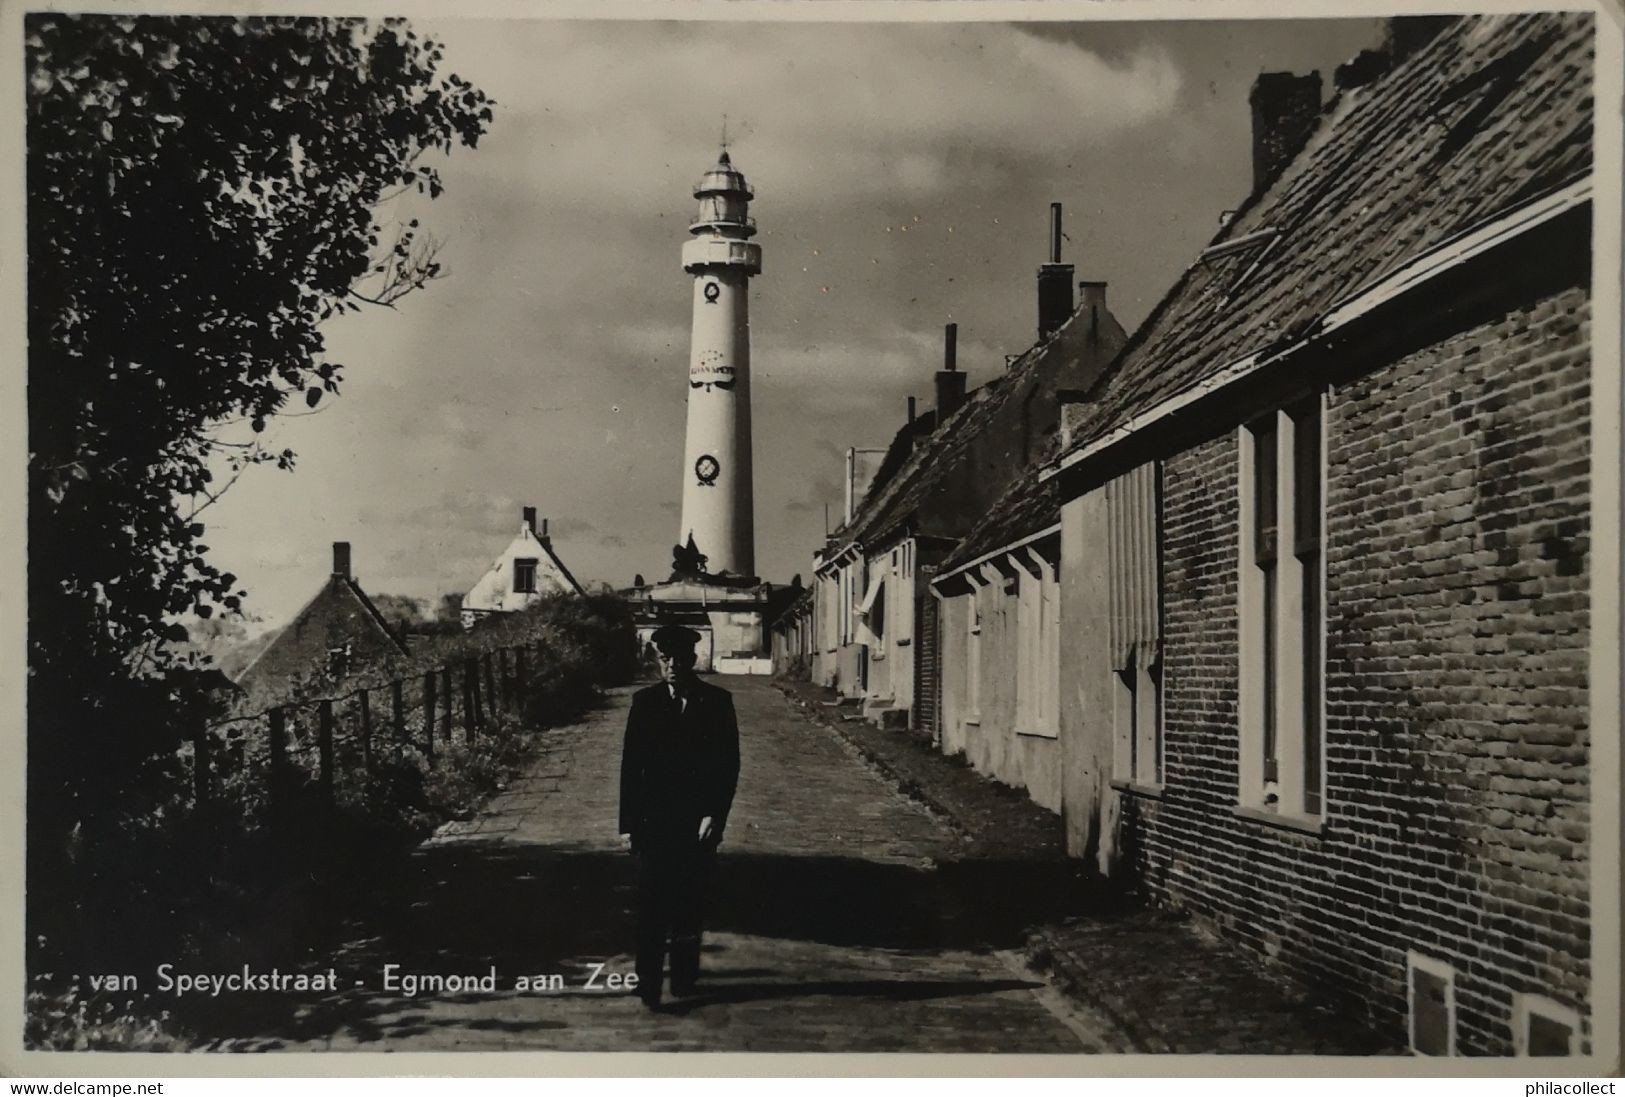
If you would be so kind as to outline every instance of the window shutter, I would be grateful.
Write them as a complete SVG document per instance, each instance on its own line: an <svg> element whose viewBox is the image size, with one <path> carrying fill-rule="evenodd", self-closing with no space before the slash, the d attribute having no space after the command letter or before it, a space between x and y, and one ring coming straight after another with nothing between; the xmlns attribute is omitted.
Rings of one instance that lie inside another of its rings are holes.
<svg viewBox="0 0 1625 1097"><path fill-rule="evenodd" d="M1146 668L1156 661L1158 642L1158 589L1156 527L1156 464L1147 462L1107 484L1109 621L1108 632L1113 670L1125 670L1133 663Z"/></svg>

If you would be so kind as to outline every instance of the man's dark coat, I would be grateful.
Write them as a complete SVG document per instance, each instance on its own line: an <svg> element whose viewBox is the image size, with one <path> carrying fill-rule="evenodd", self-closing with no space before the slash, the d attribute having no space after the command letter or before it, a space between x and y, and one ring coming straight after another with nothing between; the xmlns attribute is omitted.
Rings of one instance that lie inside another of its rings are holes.
<svg viewBox="0 0 1625 1097"><path fill-rule="evenodd" d="M694 842L702 817L712 817L711 842L720 841L735 794L739 768L738 726L731 693L692 677L684 686L687 705L681 707L664 681L635 692L627 722L621 767L620 832L631 836L635 850Z"/></svg>

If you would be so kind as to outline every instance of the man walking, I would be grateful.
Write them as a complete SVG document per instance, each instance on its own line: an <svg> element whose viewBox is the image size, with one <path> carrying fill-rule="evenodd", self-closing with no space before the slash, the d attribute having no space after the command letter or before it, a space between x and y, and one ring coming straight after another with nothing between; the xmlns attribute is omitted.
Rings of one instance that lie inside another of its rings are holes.
<svg viewBox="0 0 1625 1097"><path fill-rule="evenodd" d="M664 625L651 636L662 681L635 693L628 717L622 756L619 828L624 841L639 860L636 969L639 996L650 1009L660 1006L664 959L670 941L672 994L692 995L699 972L701 926L708 880L736 790L739 766L738 727L731 693L699 679L694 672L699 632L679 625Z"/></svg>

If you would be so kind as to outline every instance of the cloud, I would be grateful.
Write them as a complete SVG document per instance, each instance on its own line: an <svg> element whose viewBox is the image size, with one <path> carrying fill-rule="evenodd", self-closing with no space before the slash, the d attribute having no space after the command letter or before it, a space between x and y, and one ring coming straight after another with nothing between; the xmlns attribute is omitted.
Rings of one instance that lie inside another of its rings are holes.
<svg viewBox="0 0 1625 1097"><path fill-rule="evenodd" d="M715 141L726 113L731 137L763 187L808 204L840 206L857 198L932 193L976 175L991 183L1020 167L1020 158L1054 151L1052 119L1064 114L1071 141L1098 141L1128 134L1173 110L1182 80L1173 59L1150 43L1110 59L1072 42L1036 38L1010 25L809 24L562 21L502 24L425 22L498 100L500 113L490 140L513 147L526 184L569 196L581 208L618 211L659 209L670 194L669 182L651 164L695 175L695 149ZM1011 118L1030 118L1036 124L1012 127Z"/></svg>
<svg viewBox="0 0 1625 1097"><path fill-rule="evenodd" d="M434 203L408 194L386 217L419 218L440 238L448 277L388 308L345 316L323 330L346 371L342 396L314 416L276 421L267 440L299 452L297 473L248 476L209 512L209 543L272 619L294 612L326 574L329 541L350 539L369 586L425 597L469 587L517 530L521 503L550 517L561 556L582 581L662 575L678 530L692 287L678 257L695 207L690 188L713 158L725 112L735 161L755 185L765 269L750 288L758 566L770 578L805 570L823 532L822 503L838 504L845 447L887 445L904 419L907 395L932 406L945 322L959 324L959 364L973 387L995 377L1035 336L1034 268L1046 258L1049 203L1062 202L1077 277L1110 279L1112 309L1131 328L1211 236L1219 212L1244 198L1251 176L1247 85L1261 69L1324 70L1380 36L1381 26L1357 21L1114 22L1072 26L755 21L665 22L445 18L413 22L445 41L447 66L497 98L492 132L444 160L445 195Z"/></svg>

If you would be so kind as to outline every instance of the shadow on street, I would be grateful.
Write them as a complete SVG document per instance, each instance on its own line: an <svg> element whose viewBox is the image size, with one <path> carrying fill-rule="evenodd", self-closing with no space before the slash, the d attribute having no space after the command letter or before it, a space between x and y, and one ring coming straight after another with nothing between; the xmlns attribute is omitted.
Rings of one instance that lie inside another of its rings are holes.
<svg viewBox="0 0 1625 1097"><path fill-rule="evenodd" d="M517 976L557 973L576 986L593 964L630 954L633 943L636 865L629 855L614 851L462 841L425 846L414 852L399 875L349 899L350 910L325 947L310 954L310 967L337 969L340 991L317 1002L295 995L243 994L182 1002L186 1023L207 1040L249 1040L267 1047L324 1037L345 1028L362 1040L398 1040L452 1025L517 1032L566 1027L560 1021L434 1017L412 1008L414 999L382 988L384 964L396 964L403 973L483 975L494 965L501 991ZM987 952L1019 945L1028 927L1090 906L1081 872L1068 863L967 861L920 867L848 858L730 852L718 856L706 930L825 945L901 950ZM729 968L724 947L711 944L705 970L716 980L698 996L670 1004L674 1013L688 1013L714 1004L819 995L863 996L897 1001L988 993L1038 985L1017 979L837 980L816 977L795 982L769 966ZM435 1003L474 1002L483 995L434 994Z"/></svg>

